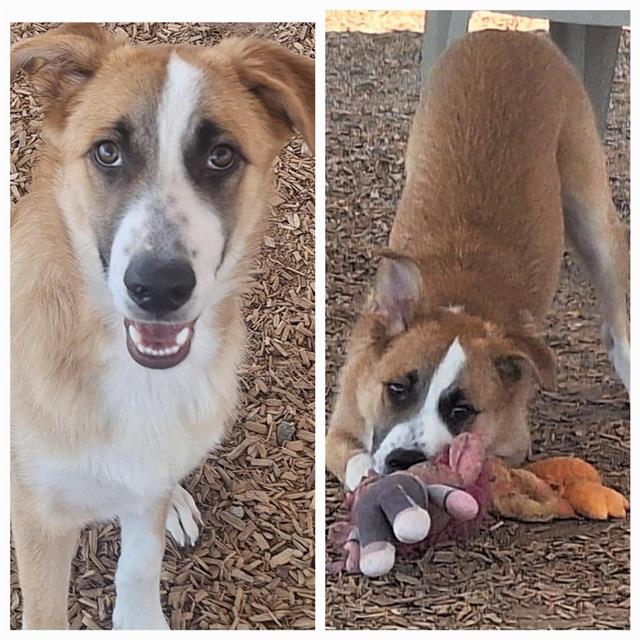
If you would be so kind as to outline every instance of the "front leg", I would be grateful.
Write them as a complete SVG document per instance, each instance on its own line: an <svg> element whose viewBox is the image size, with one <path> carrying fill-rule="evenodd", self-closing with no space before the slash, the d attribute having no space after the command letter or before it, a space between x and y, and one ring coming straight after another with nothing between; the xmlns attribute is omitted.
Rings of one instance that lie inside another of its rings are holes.
<svg viewBox="0 0 640 640"><path fill-rule="evenodd" d="M374 466L371 456L360 441L350 433L337 428L332 430L331 427L326 438L326 464L328 469L342 481L348 491L354 491L362 480Z"/></svg>
<svg viewBox="0 0 640 640"><path fill-rule="evenodd" d="M66 523L55 523L41 515L37 507L39 496L33 493L17 482L12 481L11 508L12 528L19 578L23 601L22 629L59 630L68 628L67 605L70 577L71 563L77 549L80 528L80 524Z"/></svg>
<svg viewBox="0 0 640 640"><path fill-rule="evenodd" d="M346 364L341 374L341 385L326 437L326 465L329 471L341 480L348 491L353 491L373 467L373 463L367 443L367 429L364 419L359 412L356 399L356 388L359 372L358 362L354 361Z"/></svg>
<svg viewBox="0 0 640 640"><path fill-rule="evenodd" d="M170 491L166 496L152 500L142 512L124 514L120 516L121 530L121 552L115 577L116 593L116 603L113 614L113 629L170 629L161 608L159 588L161 567L165 545L165 525L170 502Z"/></svg>
<svg viewBox="0 0 640 640"><path fill-rule="evenodd" d="M347 415L342 406L342 398L338 398L326 438L326 467L342 481L348 491L354 491L362 480L373 467L373 461L369 451L363 441L365 428L364 421L358 416Z"/></svg>

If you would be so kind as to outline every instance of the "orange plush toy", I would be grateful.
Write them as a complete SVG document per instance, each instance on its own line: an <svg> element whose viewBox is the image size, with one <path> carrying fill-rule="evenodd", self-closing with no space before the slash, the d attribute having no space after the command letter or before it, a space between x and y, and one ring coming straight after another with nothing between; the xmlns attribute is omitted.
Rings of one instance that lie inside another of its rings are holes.
<svg viewBox="0 0 640 640"><path fill-rule="evenodd" d="M502 516L525 521L538 522L552 520L558 518L571 518L580 515L594 519L605 520L610 517L624 518L629 507L629 502L623 495L603 485L598 471L588 463L578 458L570 457L554 457L532 463L521 469L510 469L501 460L494 458L490 460L491 469L494 479L492 485L492 505L494 510Z"/></svg>

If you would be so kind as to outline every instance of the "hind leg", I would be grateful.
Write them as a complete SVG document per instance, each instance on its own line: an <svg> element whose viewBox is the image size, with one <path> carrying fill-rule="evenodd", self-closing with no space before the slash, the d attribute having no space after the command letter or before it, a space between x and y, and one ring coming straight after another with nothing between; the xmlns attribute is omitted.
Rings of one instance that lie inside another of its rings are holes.
<svg viewBox="0 0 640 640"><path fill-rule="evenodd" d="M177 544L182 547L195 545L199 535L199 526L202 526L202 521L199 510L190 494L181 486L181 485L176 484L172 490L171 499L166 522L166 529Z"/></svg>
<svg viewBox="0 0 640 640"><path fill-rule="evenodd" d="M630 372L629 326L627 309L628 275L628 247L625 228L621 223L611 198L604 152L588 105L570 124L566 124L561 134L558 153L558 164L561 177L563 206L566 234L577 252L600 301L603 319L602 336L612 364L628 391Z"/></svg>
<svg viewBox="0 0 640 640"><path fill-rule="evenodd" d="M567 234L585 266L587 274L598 295L601 305L603 319L602 338L612 364L628 391L630 374L630 357L629 334L627 311L627 296L626 273L628 256L624 250L624 234L612 204L601 203L599 206L572 198L564 205ZM603 216L602 210L609 212Z"/></svg>

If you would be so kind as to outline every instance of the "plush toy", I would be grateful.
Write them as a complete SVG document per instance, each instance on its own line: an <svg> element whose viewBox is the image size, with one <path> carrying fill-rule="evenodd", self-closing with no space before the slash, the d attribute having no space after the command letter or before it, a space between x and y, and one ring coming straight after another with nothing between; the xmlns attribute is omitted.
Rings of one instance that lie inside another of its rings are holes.
<svg viewBox="0 0 640 640"><path fill-rule="evenodd" d="M482 439L472 434L465 433L456 437L449 448L436 460L419 463L407 470L380 477L372 473L346 500L352 514L349 523L337 523L332 532L334 541L345 550L345 559L329 565L328 571L359 571L368 576L380 576L389 572L395 563L396 553L424 553L427 548L445 540L464 539L479 527L488 508L505 517L531 522L548 521L557 518L571 518L580 515L591 518L625 517L629 502L619 493L602 485L600 475L591 465L577 458L559 457L534 462L522 469L510 469L499 459L486 457Z"/></svg>
<svg viewBox="0 0 640 640"><path fill-rule="evenodd" d="M334 531L334 538L341 541L346 552L345 567L347 571L360 571L367 576L379 576L389 572L395 563L396 549L404 553L415 551L417 543L422 548L432 546L438 541L468 536L480 523L489 503L489 470L482 439L466 432L455 438L450 447L436 460L416 464L407 470L380 477L372 474L349 498L353 526L341 529L341 534Z"/></svg>
<svg viewBox="0 0 640 640"><path fill-rule="evenodd" d="M618 518L625 517L629 504L628 500L618 492L603 485L600 475L594 467L579 458L569 457L556 457L534 462L522 469L509 469L501 460L494 458L490 460L492 476L492 506L496 512L503 516L526 521L547 521L557 518L571 518L580 515L593 519L604 520L610 517Z"/></svg>

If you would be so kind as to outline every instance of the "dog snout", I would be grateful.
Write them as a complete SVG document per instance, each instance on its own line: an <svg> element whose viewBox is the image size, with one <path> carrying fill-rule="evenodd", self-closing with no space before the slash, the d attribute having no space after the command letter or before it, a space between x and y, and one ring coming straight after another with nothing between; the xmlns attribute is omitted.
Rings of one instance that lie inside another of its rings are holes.
<svg viewBox="0 0 640 640"><path fill-rule="evenodd" d="M125 272L124 281L129 296L142 310L153 313L161 314L177 310L187 302L191 296L196 284L195 273L189 262L182 260L168 260L148 255L135 257L130 263Z"/></svg>
<svg viewBox="0 0 640 640"><path fill-rule="evenodd" d="M407 469L415 464L426 461L426 455L421 451L413 449L404 449L400 448L394 450L389 453L385 460L385 474Z"/></svg>

